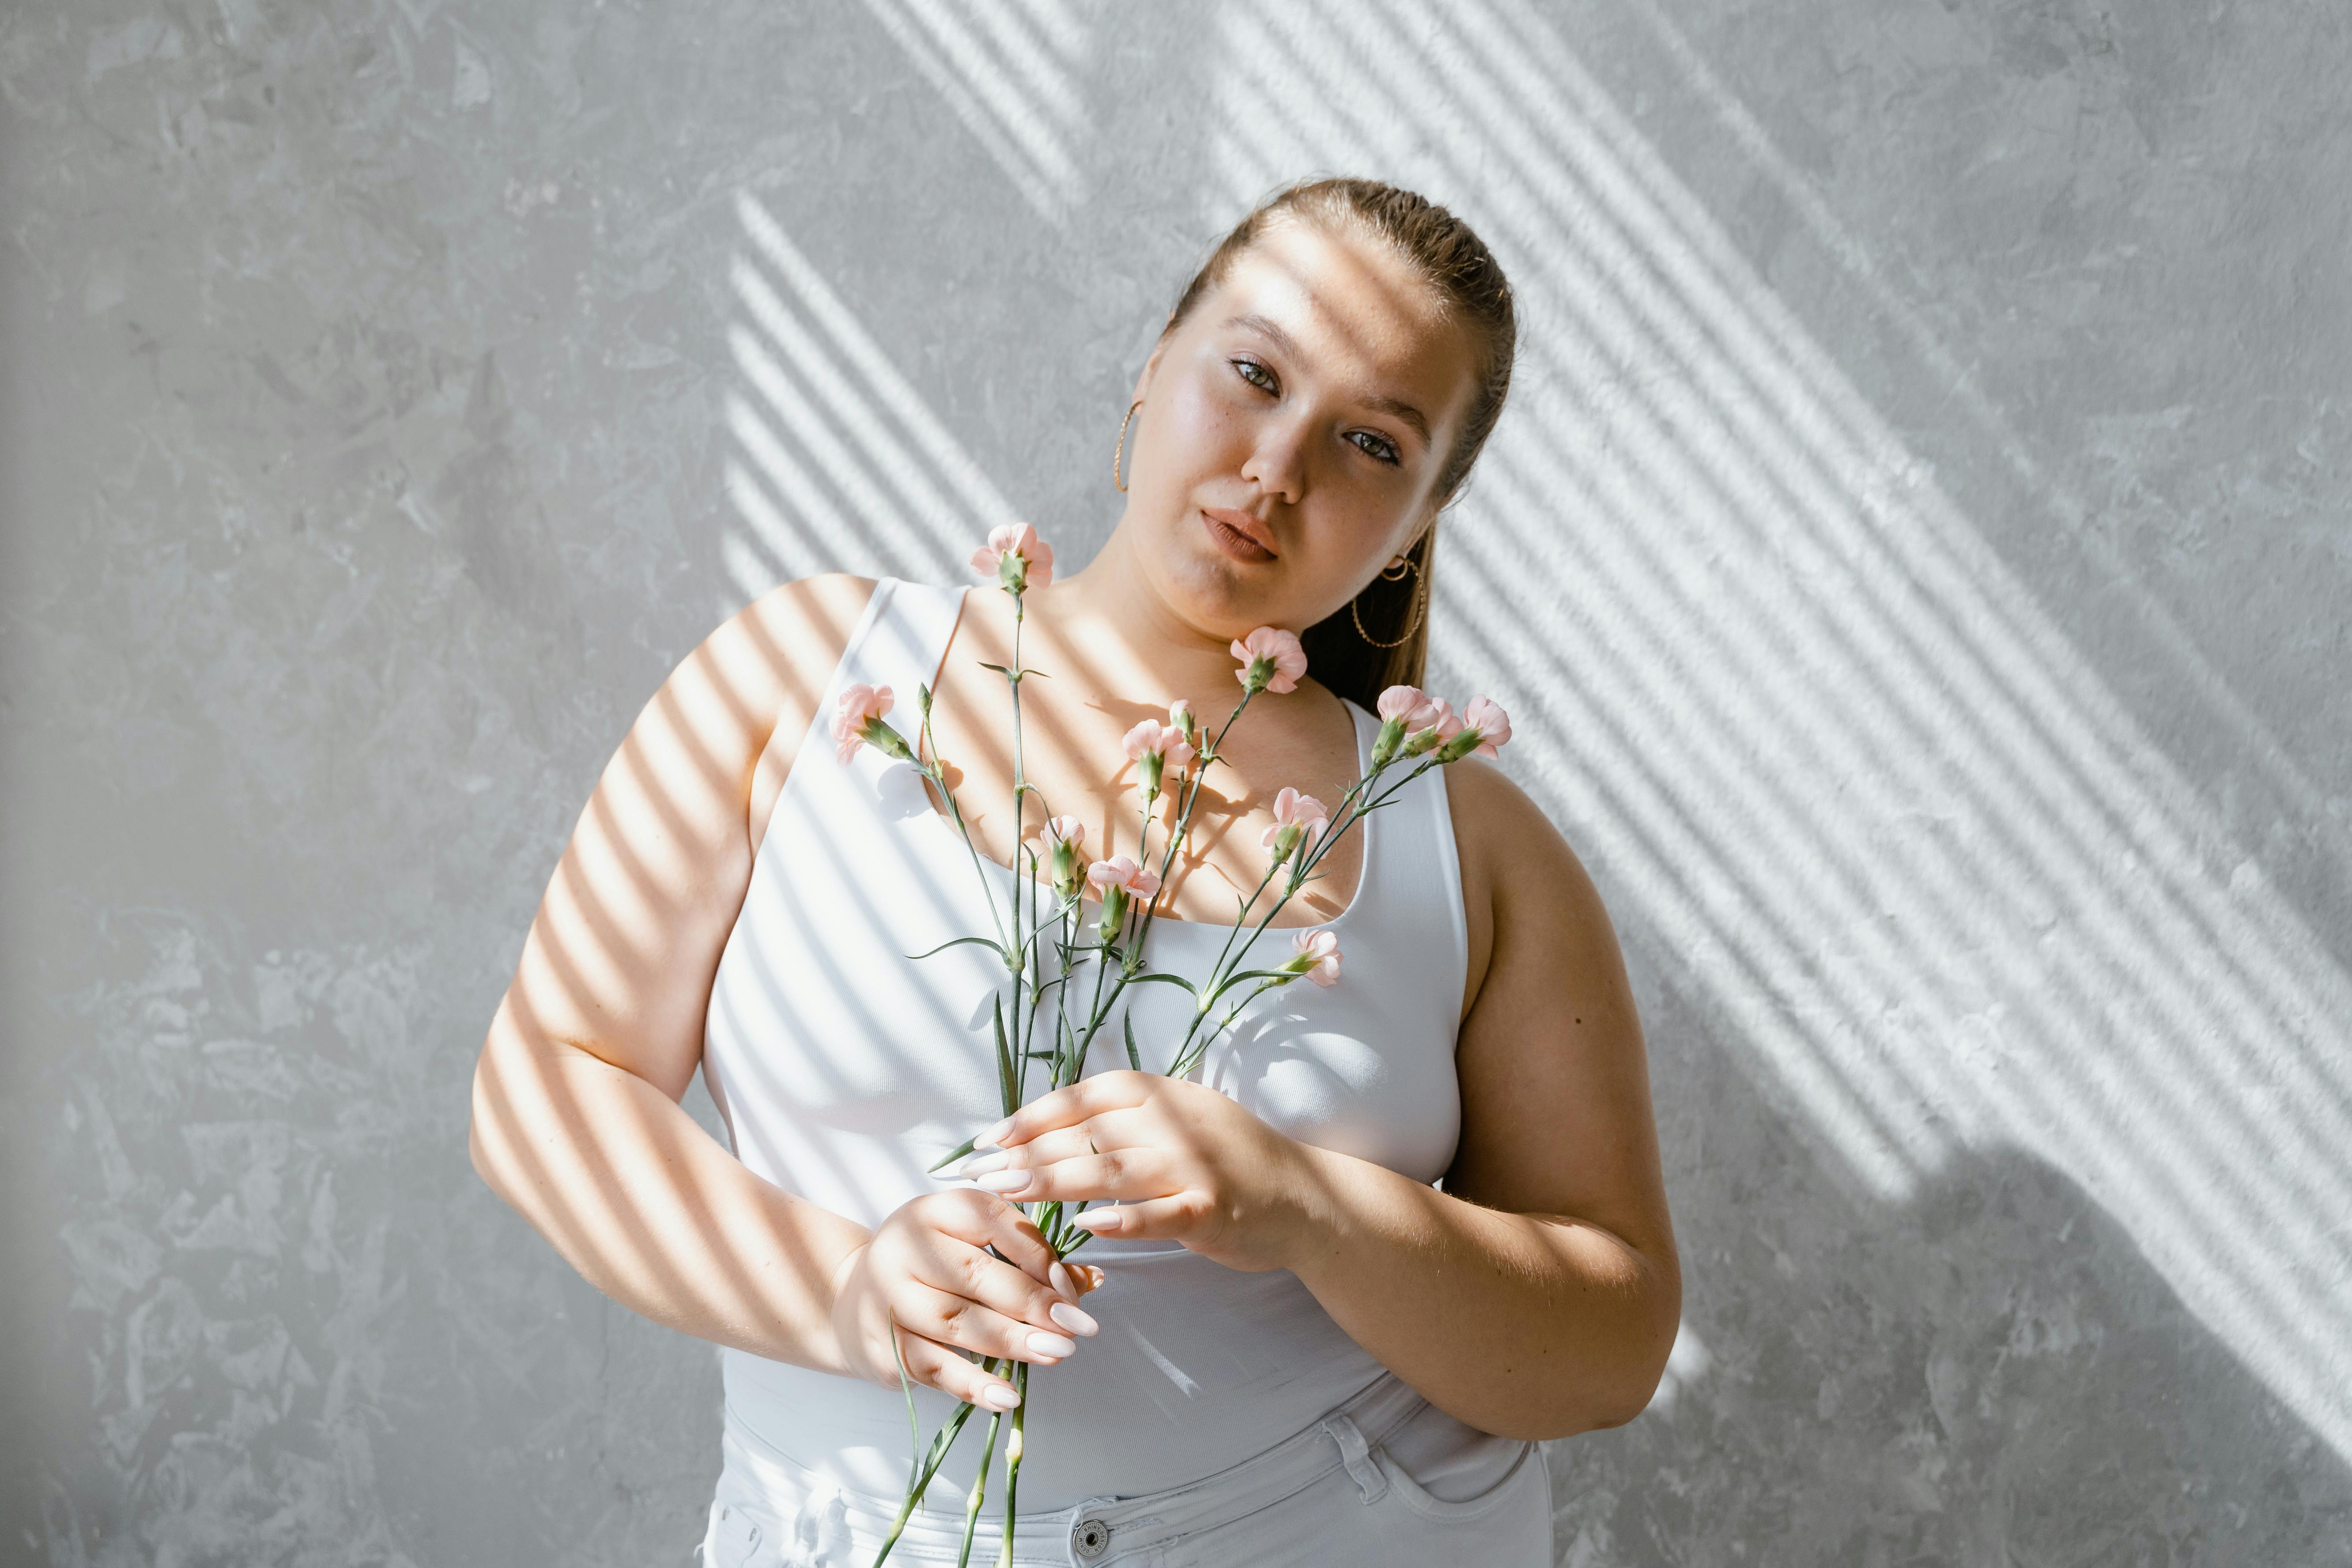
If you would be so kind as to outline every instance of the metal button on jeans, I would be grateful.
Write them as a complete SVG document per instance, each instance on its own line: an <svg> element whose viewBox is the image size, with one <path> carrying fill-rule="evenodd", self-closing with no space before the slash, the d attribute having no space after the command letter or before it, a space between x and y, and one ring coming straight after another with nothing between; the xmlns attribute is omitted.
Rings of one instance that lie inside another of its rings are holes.
<svg viewBox="0 0 2352 1568"><path fill-rule="evenodd" d="M1108 1549L1111 1533L1110 1528L1099 1518L1087 1518L1078 1522L1073 1529L1072 1542L1074 1550L1080 1558L1091 1561L1101 1556Z"/></svg>

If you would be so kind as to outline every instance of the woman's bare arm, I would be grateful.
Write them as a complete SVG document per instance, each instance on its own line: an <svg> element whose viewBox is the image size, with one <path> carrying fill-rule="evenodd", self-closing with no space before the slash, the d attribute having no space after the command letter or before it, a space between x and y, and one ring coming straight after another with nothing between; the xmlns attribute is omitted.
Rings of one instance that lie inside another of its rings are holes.
<svg viewBox="0 0 2352 1568"><path fill-rule="evenodd" d="M1174 1240L1237 1269L1292 1268L1350 1336L1438 1407L1488 1433L1549 1438L1631 1420L1653 1394L1677 1329L1680 1284L1659 1166L1641 1033L1612 928L1583 868L1543 816L1499 773L1466 761L1448 772L1470 920L1470 1003L1456 1044L1463 1132L1444 1192L1369 1161L1289 1139L1213 1088L1135 1070L1105 1071L1040 1098L992 1131L1006 1152L973 1166L979 1184L1019 1201L1112 1200L1118 1208L1088 1208L1075 1223L1118 1237Z"/></svg>
<svg viewBox="0 0 2352 1568"><path fill-rule="evenodd" d="M1463 1122L1457 1154L1441 1193L1369 1163L1313 1151L1323 1172L1314 1240L1292 1265L1345 1330L1423 1395L1468 1424L1507 1436L1551 1437L1627 1422L1647 1405L1670 1352L1680 1314L1680 1276L1658 1155L1643 1036L1612 925L1585 870L1555 828L1506 775L1470 759L1447 770L1470 911L1474 995L1456 1043Z"/></svg>
<svg viewBox="0 0 2352 1568"><path fill-rule="evenodd" d="M477 1065L471 1142L475 1168L594 1285L632 1309L685 1332L770 1357L837 1372L845 1363L830 1329L834 1271L869 1237L864 1227L761 1181L702 1131L678 1104L700 1059L706 1008L721 950L746 893L753 855L753 805L763 819L871 586L859 579L824 576L779 588L726 623L678 667L638 718L597 784L556 869Z"/></svg>

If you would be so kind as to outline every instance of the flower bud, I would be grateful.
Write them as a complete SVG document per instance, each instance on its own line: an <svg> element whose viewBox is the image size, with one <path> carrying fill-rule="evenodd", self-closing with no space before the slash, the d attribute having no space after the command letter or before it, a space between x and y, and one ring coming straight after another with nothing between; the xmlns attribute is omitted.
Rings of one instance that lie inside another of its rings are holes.
<svg viewBox="0 0 2352 1568"><path fill-rule="evenodd" d="M1084 824L1074 816L1061 816L1049 819L1046 827L1052 883L1057 894L1065 900L1076 897L1083 886L1081 858L1084 837Z"/></svg>
<svg viewBox="0 0 2352 1568"><path fill-rule="evenodd" d="M867 720L858 733L862 739L887 755L898 761L914 763L918 760L909 743L881 718L876 717Z"/></svg>
<svg viewBox="0 0 2352 1568"><path fill-rule="evenodd" d="M1462 759L1479 748L1485 739L1478 731L1465 728L1445 742L1436 752L1436 760L1442 763L1449 763Z"/></svg>
<svg viewBox="0 0 2352 1568"><path fill-rule="evenodd" d="M1419 757L1447 742L1463 731L1464 721L1445 700L1432 699L1423 715L1427 720L1426 727L1414 731L1406 740L1402 752L1408 757Z"/></svg>
<svg viewBox="0 0 2352 1568"><path fill-rule="evenodd" d="M1129 897L1124 887L1114 885L1105 889L1101 911L1097 925L1098 935L1105 943L1116 943L1124 925Z"/></svg>
<svg viewBox="0 0 2352 1568"><path fill-rule="evenodd" d="M1385 721L1381 727L1371 754L1372 766L1376 769L1384 765L1395 757L1404 737L1405 724L1402 719Z"/></svg>

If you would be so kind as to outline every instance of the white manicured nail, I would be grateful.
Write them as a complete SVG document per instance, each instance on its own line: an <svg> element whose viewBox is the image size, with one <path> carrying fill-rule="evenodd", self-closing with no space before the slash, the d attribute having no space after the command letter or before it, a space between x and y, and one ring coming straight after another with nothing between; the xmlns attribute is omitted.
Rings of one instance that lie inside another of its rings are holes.
<svg viewBox="0 0 2352 1568"><path fill-rule="evenodd" d="M1065 1358L1074 1353L1077 1347L1075 1341L1065 1336L1033 1331L1028 1336L1026 1343L1029 1350L1036 1354Z"/></svg>
<svg viewBox="0 0 2352 1568"><path fill-rule="evenodd" d="M1060 1326L1078 1335L1092 1336L1099 1333L1099 1326L1092 1317L1076 1307L1058 1301L1050 1307L1048 1315Z"/></svg>
<svg viewBox="0 0 2352 1568"><path fill-rule="evenodd" d="M1076 1301L1082 1293L1078 1289L1076 1279L1066 1264L1057 1259L1049 1265L1049 1279L1054 1289L1067 1300Z"/></svg>
<svg viewBox="0 0 2352 1568"><path fill-rule="evenodd" d="M1026 1188L1031 1183L1032 1173L1024 1169L1014 1171L997 1171L985 1173L974 1178L975 1184L983 1190L1001 1194L1008 1194Z"/></svg>
<svg viewBox="0 0 2352 1568"><path fill-rule="evenodd" d="M1020 1403L1019 1394L1012 1386L1003 1384L991 1384L981 1391L977 1403L986 1407L999 1411L1010 1411Z"/></svg>
<svg viewBox="0 0 2352 1568"><path fill-rule="evenodd" d="M1003 1169L1010 1159L1010 1152L999 1151L991 1153L972 1155L956 1170L955 1174L961 1179L971 1179L985 1173Z"/></svg>

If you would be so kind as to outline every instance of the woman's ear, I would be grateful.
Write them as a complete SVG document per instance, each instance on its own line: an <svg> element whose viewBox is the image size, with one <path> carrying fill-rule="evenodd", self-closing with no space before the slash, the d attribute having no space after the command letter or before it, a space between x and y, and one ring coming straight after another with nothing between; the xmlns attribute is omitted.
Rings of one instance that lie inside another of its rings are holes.
<svg viewBox="0 0 2352 1568"><path fill-rule="evenodd" d="M1147 397L1150 384L1169 344L1171 332L1164 331L1139 374L1130 401L1140 402ZM1171 328L1173 323L1171 311Z"/></svg>

